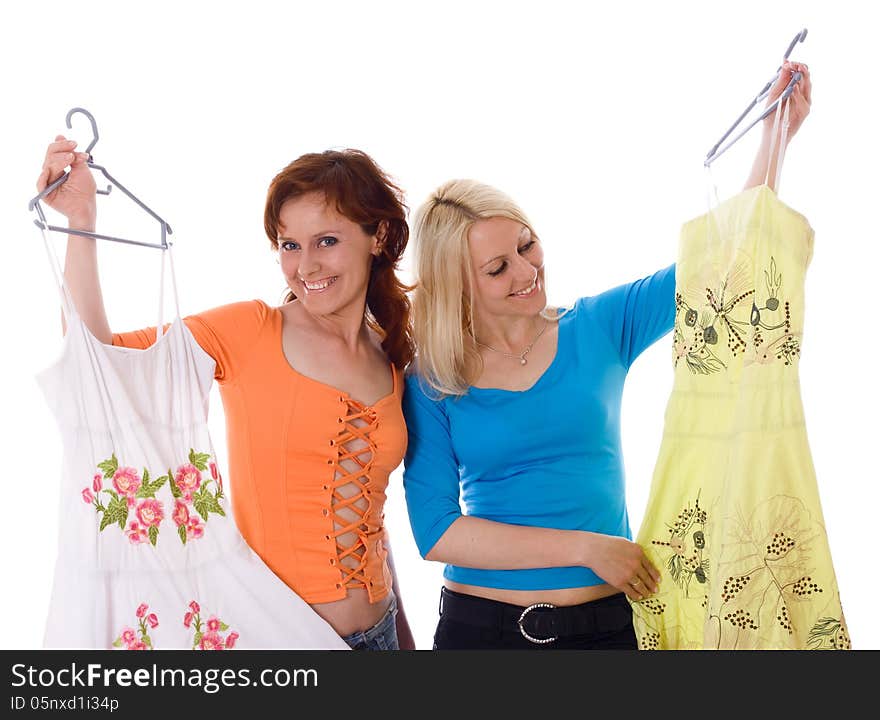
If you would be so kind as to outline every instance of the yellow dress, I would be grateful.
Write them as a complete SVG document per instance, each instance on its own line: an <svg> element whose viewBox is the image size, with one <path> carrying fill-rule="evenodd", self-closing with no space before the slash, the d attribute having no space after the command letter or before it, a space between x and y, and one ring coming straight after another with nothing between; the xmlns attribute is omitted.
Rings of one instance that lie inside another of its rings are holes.
<svg viewBox="0 0 880 720"><path fill-rule="evenodd" d="M747 190L683 226L676 275L676 313L673 334L674 385L666 410L664 433L647 506L637 540L662 574L659 594L632 605L640 649L848 649L850 645L834 573L804 421L798 374L804 306L804 278L812 255L813 231L805 217L786 206L766 184Z"/></svg>

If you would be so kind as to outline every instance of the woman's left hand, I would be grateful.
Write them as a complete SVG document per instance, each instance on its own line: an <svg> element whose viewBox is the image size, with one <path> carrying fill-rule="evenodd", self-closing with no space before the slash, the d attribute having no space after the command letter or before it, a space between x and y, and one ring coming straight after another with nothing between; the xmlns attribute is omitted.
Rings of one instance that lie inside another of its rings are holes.
<svg viewBox="0 0 880 720"><path fill-rule="evenodd" d="M794 136L810 112L811 100L811 81L808 65L784 60L779 76L769 92L766 107L773 103L782 93L788 85L794 72L800 72L803 76L795 86L789 98L789 118L788 141ZM768 131L772 131L775 114L778 109L763 120L764 126Z"/></svg>

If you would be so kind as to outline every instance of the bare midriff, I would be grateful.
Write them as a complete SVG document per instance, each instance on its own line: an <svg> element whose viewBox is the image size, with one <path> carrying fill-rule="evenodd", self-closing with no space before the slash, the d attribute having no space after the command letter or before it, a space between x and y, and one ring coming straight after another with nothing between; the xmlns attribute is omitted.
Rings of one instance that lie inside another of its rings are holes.
<svg viewBox="0 0 880 720"><path fill-rule="evenodd" d="M391 594L381 600L371 604L365 588L349 588L346 597L337 601L326 603L312 603L311 606L317 614L327 621L340 636L344 637L356 632L362 632L372 627L381 619L391 602Z"/></svg>
<svg viewBox="0 0 880 720"><path fill-rule="evenodd" d="M560 607L577 605L610 596L621 591L605 583L599 585L583 587L545 590L512 590L493 588L464 584L446 580L443 584L451 591L480 597L524 607L537 603L549 603Z"/></svg>

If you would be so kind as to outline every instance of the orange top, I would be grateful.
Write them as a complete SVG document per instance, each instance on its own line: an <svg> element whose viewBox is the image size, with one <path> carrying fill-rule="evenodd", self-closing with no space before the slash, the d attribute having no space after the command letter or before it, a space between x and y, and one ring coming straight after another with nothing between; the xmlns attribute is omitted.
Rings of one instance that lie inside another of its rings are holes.
<svg viewBox="0 0 880 720"><path fill-rule="evenodd" d="M407 446L407 434L401 406L404 385L401 372L390 366L394 381L393 392L367 407L338 389L298 373L289 364L282 350L282 312L257 300L224 305L183 319L200 347L216 361L215 375L225 410L232 504L237 525L245 540L286 584L309 603L331 602L346 597L348 587L364 587L372 604L387 596L393 580L387 562L383 508L389 475L401 462ZM156 327L113 335L113 345L144 349L156 342Z"/></svg>

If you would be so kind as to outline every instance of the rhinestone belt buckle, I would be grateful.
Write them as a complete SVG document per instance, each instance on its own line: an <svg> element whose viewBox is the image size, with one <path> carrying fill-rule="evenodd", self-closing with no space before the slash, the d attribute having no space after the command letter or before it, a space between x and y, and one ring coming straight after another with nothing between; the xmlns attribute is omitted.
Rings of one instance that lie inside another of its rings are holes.
<svg viewBox="0 0 880 720"><path fill-rule="evenodd" d="M542 639L531 636L524 628L523 623L528 613L538 608L545 608L556 609L555 605L548 603L535 603L526 608L518 619L517 623L522 636L533 643L540 644L544 644L552 642L558 639L556 636Z"/></svg>

